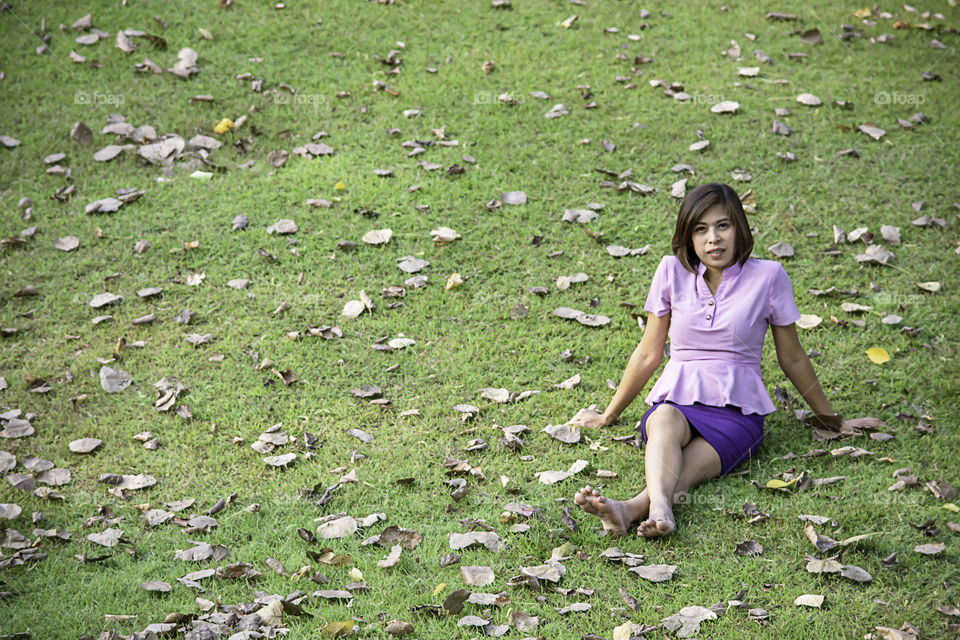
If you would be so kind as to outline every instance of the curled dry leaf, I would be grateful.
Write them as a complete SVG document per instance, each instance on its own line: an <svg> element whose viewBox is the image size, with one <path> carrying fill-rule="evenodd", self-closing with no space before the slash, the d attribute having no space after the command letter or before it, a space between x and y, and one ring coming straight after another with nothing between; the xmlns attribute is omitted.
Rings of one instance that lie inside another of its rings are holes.
<svg viewBox="0 0 960 640"><path fill-rule="evenodd" d="M349 300L344 306L341 315L350 318L356 318L368 308L361 300Z"/></svg>
<svg viewBox="0 0 960 640"><path fill-rule="evenodd" d="M454 273L449 277L445 287L446 290L450 290L454 288L458 287L463 284L463 279L460 273Z"/></svg>
<svg viewBox="0 0 960 640"><path fill-rule="evenodd" d="M399 561L403 548L401 545L397 544L392 547L390 553L384 558L377 562L377 566L381 568L386 568L395 566Z"/></svg>
<svg viewBox="0 0 960 640"><path fill-rule="evenodd" d="M462 237L454 230L444 226L434 229L430 232L432 239L437 246L442 246L453 242Z"/></svg>
<svg viewBox="0 0 960 640"><path fill-rule="evenodd" d="M821 324L823 319L819 316L811 314L801 314L800 318L795 322L796 326L802 329L812 329Z"/></svg>

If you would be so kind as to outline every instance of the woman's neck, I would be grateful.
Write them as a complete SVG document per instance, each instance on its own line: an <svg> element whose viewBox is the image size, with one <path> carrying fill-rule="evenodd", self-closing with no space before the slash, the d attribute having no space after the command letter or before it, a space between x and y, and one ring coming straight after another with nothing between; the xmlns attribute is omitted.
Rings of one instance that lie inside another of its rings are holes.
<svg viewBox="0 0 960 640"><path fill-rule="evenodd" d="M704 274L704 279L712 293L715 294L722 280L722 269L711 267L706 267L706 270Z"/></svg>

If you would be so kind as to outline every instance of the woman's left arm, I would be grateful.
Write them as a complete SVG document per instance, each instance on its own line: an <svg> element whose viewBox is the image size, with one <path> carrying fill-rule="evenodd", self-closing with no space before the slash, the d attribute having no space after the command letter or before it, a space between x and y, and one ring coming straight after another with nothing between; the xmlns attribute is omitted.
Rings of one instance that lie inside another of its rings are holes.
<svg viewBox="0 0 960 640"><path fill-rule="evenodd" d="M809 358L802 347L797 334L795 324L783 326L770 325L773 335L779 365L816 415L836 415L822 390Z"/></svg>

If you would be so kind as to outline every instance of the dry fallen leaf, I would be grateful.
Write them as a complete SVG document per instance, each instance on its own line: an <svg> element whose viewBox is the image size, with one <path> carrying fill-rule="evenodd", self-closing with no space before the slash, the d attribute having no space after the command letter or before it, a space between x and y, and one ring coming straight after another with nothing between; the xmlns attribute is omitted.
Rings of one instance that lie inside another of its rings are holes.
<svg viewBox="0 0 960 640"><path fill-rule="evenodd" d="M820 608L824 600L824 595L804 594L797 597L794 602L795 606L805 606L815 608Z"/></svg>
<svg viewBox="0 0 960 640"><path fill-rule="evenodd" d="M384 558L377 562L377 566L381 568L386 568L395 566L399 561L403 548L401 545L397 544L392 547L390 553Z"/></svg>
<svg viewBox="0 0 960 640"><path fill-rule="evenodd" d="M526 193L522 191L512 191L499 194L499 198L504 204L517 205L521 205L526 203L527 199Z"/></svg>
<svg viewBox="0 0 960 640"><path fill-rule="evenodd" d="M387 243L391 240L393 233L391 229L375 229L364 234L361 239L363 243L374 245L383 244Z"/></svg>
<svg viewBox="0 0 960 640"><path fill-rule="evenodd" d="M683 638L688 638L698 634L701 622L707 620L713 620L717 618L716 613L705 607L693 605L682 608L678 613L667 617L661 621L661 625L669 630L676 632L678 637Z"/></svg>
<svg viewBox="0 0 960 640"><path fill-rule="evenodd" d="M474 586L483 586L489 584L494 581L495 577L492 568L485 566L460 566L460 572L461 578L466 584Z"/></svg>
<svg viewBox="0 0 960 640"><path fill-rule="evenodd" d="M662 582L669 581L675 574L677 565L657 564L651 565L643 565L630 568L629 571L640 577L652 582Z"/></svg>
<svg viewBox="0 0 960 640"><path fill-rule="evenodd" d="M99 373L100 383L101 387L108 393L117 393L124 390L132 383L133 379L132 375L125 371L119 369L115 370L107 366L102 366Z"/></svg>
<svg viewBox="0 0 960 640"><path fill-rule="evenodd" d="M733 101L722 101L713 105L710 110L711 112L720 114L725 113L736 113L741 105L737 102Z"/></svg>
<svg viewBox="0 0 960 640"><path fill-rule="evenodd" d="M945 544L941 542L937 542L935 543L930 543L918 545L914 547L914 551L926 555L935 555L945 551Z"/></svg>
<svg viewBox="0 0 960 640"><path fill-rule="evenodd" d="M69 451L76 453L89 453L93 451L102 444L102 440L94 438L80 438L69 443Z"/></svg>

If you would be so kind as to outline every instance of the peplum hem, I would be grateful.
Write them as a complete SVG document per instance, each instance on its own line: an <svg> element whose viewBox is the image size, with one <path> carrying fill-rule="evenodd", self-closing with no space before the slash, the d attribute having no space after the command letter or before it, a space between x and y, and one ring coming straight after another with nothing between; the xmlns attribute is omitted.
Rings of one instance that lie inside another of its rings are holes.
<svg viewBox="0 0 960 640"><path fill-rule="evenodd" d="M696 402L707 405L721 407L729 404L739 407L742 414L770 414L776 410L763 383L759 365L736 364L711 360L699 360L679 361L672 358L666 364L660 377L645 399L650 406L658 402L668 401L684 405L690 405Z"/></svg>

